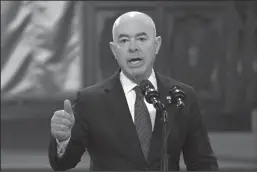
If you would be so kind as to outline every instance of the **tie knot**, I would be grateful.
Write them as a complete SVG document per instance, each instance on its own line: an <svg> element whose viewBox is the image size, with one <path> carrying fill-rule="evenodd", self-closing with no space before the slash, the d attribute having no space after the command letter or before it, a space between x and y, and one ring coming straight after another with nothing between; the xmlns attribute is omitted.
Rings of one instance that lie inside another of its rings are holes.
<svg viewBox="0 0 257 172"><path fill-rule="evenodd" d="M136 95L137 98L144 98L144 94L143 96L142 91L140 87L139 86L135 86L134 88Z"/></svg>

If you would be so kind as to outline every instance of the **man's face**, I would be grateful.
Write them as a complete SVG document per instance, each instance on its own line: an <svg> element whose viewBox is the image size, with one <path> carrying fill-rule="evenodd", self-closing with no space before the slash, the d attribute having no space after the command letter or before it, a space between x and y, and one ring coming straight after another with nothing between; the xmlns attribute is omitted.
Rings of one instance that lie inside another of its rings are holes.
<svg viewBox="0 0 257 172"><path fill-rule="evenodd" d="M111 42L110 45L113 53L119 65L124 73L130 78L140 78L147 79L150 75L152 70L156 55L158 52L160 46L161 38L159 37L156 38L153 26L146 22L142 22L142 20L138 19L130 19L125 21L121 21L116 28L114 34L114 42Z"/></svg>

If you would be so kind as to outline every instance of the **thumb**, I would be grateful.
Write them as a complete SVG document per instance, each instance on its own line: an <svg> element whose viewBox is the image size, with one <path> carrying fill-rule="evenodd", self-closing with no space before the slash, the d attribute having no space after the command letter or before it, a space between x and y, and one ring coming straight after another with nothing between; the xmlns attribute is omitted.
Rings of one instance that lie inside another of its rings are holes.
<svg viewBox="0 0 257 172"><path fill-rule="evenodd" d="M73 113L71 103L67 98L64 102L64 110L71 115L73 115Z"/></svg>

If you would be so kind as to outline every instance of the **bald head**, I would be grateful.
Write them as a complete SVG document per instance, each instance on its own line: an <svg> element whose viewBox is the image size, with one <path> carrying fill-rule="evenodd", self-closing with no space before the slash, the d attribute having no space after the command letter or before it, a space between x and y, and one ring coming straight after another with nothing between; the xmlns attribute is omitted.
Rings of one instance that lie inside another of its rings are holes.
<svg viewBox="0 0 257 172"><path fill-rule="evenodd" d="M153 30L153 36L156 37L156 31L155 24L151 17L144 13L136 11L132 11L125 13L118 17L114 23L113 25L112 32L113 40L114 42L117 34L117 31L119 27L125 24L130 24L128 23L135 22L144 23L145 25Z"/></svg>

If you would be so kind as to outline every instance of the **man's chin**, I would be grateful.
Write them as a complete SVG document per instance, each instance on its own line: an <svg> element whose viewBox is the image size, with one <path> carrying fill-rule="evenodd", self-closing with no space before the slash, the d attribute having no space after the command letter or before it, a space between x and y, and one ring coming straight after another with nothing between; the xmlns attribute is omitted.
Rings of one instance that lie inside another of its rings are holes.
<svg viewBox="0 0 257 172"><path fill-rule="evenodd" d="M148 79L148 76L146 76L146 72L142 70L135 70L129 73L129 75L132 76L130 77L134 79L132 80L140 81L146 79Z"/></svg>
<svg viewBox="0 0 257 172"><path fill-rule="evenodd" d="M136 68L131 70L130 71L130 75L133 75L131 76L137 77L144 76L145 72L142 68Z"/></svg>

